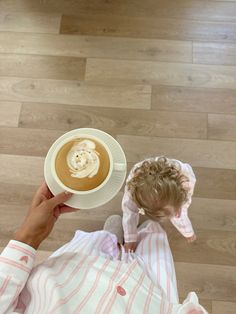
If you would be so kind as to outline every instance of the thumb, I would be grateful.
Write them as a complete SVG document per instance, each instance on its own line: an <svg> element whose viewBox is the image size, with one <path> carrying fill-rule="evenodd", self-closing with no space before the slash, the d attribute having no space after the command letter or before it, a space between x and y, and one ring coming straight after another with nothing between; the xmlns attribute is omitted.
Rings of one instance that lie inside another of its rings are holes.
<svg viewBox="0 0 236 314"><path fill-rule="evenodd" d="M48 201L49 206L53 209L58 205L65 202L71 198L73 194L73 193L67 191L63 191L65 192L62 192L58 194L50 199Z"/></svg>

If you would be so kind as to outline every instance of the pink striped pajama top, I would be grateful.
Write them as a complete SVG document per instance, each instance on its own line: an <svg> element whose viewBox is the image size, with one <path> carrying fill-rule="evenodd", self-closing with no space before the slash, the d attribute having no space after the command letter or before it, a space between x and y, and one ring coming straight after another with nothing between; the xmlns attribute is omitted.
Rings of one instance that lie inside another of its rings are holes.
<svg viewBox="0 0 236 314"><path fill-rule="evenodd" d="M190 293L183 304L179 304L173 260L165 232L157 223L150 222L146 228L139 231L139 244L135 253L129 254L118 248L116 236L106 231L99 231L88 233L81 231L77 231L73 239L58 250L44 262L33 268L36 251L31 247L23 243L11 240L0 256L0 313L9 314L18 313L41 314L57 313L70 314L76 313L95 314L178 314L190 314L193 309L200 310L199 314L208 313L199 305L196 293ZM153 252L149 257L149 250Z"/></svg>

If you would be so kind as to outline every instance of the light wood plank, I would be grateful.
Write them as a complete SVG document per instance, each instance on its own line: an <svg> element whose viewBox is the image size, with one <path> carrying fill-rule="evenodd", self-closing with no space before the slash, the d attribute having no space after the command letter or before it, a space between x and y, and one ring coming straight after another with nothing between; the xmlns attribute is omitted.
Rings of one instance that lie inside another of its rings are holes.
<svg viewBox="0 0 236 314"><path fill-rule="evenodd" d="M128 162L136 162L150 156L163 155L182 160L189 163L195 167L221 168L226 169L236 169L236 167L234 158L236 149L236 143L234 142L218 141L187 139L156 138L152 137L119 135L117 138L120 143L123 147L125 151Z"/></svg>
<svg viewBox="0 0 236 314"><path fill-rule="evenodd" d="M57 56L107 58L139 60L167 61L184 62L192 62L192 43L185 41L177 41L169 40L125 38L97 36L78 36L60 35L48 34L26 33L12 33L0 32L0 53L6 53L29 54Z"/></svg>
<svg viewBox="0 0 236 314"><path fill-rule="evenodd" d="M179 19L155 17L155 18L121 16L108 14L104 15L82 14L76 15L62 15L60 34L98 35L107 36L132 37L137 38L153 38L179 40L190 40L199 41L203 40L212 41L234 41L236 38L235 28L236 24L235 22L217 22L209 21L191 20L184 18Z"/></svg>
<svg viewBox="0 0 236 314"><path fill-rule="evenodd" d="M170 227L165 228L167 232L173 256L175 262L182 262L206 264L215 265L221 265L236 266L236 241L235 232L231 232L210 230L205 230L194 228L195 232L197 236L197 240L191 244L187 243L186 239L172 226L168 226Z"/></svg>
<svg viewBox="0 0 236 314"><path fill-rule="evenodd" d="M128 108L145 109L149 109L151 105L151 86L147 85L135 85L129 86L124 84L122 85L115 86L92 84L75 81L36 79L29 79L6 77L0 77L0 99L9 101L10 100L28 102L55 103L64 104L90 106Z"/></svg>
<svg viewBox="0 0 236 314"><path fill-rule="evenodd" d="M4 154L20 155L37 156L42 156L42 157L46 156L47 152L54 141L65 132L54 130L34 129L26 128L28 129L20 128L16 128L18 129L12 128L0 127L0 134L4 134L4 136L1 136L0 141L1 153Z"/></svg>
<svg viewBox="0 0 236 314"><path fill-rule="evenodd" d="M236 296L234 292L236 289L236 271L235 267L228 266L201 264L187 263L178 262L175 263L178 286L180 296L185 297L191 291L195 291L200 298L207 299L220 300L231 301L236 302Z"/></svg>
<svg viewBox="0 0 236 314"><path fill-rule="evenodd" d="M0 76L17 77L24 77L52 79L75 80L83 80L85 72L85 59L78 58L72 57L61 57L47 56L15 54L0 54Z"/></svg>
<svg viewBox="0 0 236 314"><path fill-rule="evenodd" d="M210 230L219 231L228 231L235 232L236 226L236 201L234 200L216 199L212 199L195 197L196 193L194 195L191 206L189 210L189 216L193 225L197 229L212 231ZM208 240L210 241L210 237Z"/></svg>
<svg viewBox="0 0 236 314"><path fill-rule="evenodd" d="M16 184L37 185L44 181L43 171L44 159L43 157L29 156L10 155L4 154L0 154L0 164L5 166L0 168L0 183L12 184L12 183Z"/></svg>
<svg viewBox="0 0 236 314"><path fill-rule="evenodd" d="M212 306L212 314L223 314L221 313L228 314L235 314L236 310L236 302L232 302L214 301L213 299Z"/></svg>
<svg viewBox="0 0 236 314"><path fill-rule="evenodd" d="M39 185L38 184L34 185L29 185L21 182L20 184L10 183L0 182L0 193L1 205L5 206L5 210L8 206L16 206L16 208L22 207L24 208L28 208L31 203L33 196L35 193Z"/></svg>
<svg viewBox="0 0 236 314"><path fill-rule="evenodd" d="M232 200L236 199L235 189L236 183L236 171L231 169L226 169L225 165L222 169L218 168L194 167L194 169L197 179L197 183L195 189L195 195L206 198L227 199ZM215 156L216 160L218 158Z"/></svg>
<svg viewBox="0 0 236 314"><path fill-rule="evenodd" d="M0 31L17 32L22 32L45 33L49 33L58 34L59 32L61 18L61 14L51 13L50 14L44 13L34 12L36 13L25 12L19 13L21 12L5 12L0 9Z"/></svg>
<svg viewBox="0 0 236 314"><path fill-rule="evenodd" d="M236 65L236 43L224 43L194 42L193 45L193 63L208 64L234 65Z"/></svg>
<svg viewBox="0 0 236 314"><path fill-rule="evenodd" d="M114 14L126 16L164 17L183 18L209 20L214 20L230 21L235 20L235 4L227 1L213 2L202 0L179 0L175 2L168 0L157 1L149 0L143 2L139 0L133 0L121 2L102 0L89 0L91 1L83 0L78 1L76 0L67 1L57 0L51 1L23 0L6 0L0 3L0 9L11 11L30 11L61 12L69 14L74 14L77 12L89 14L89 13L98 14ZM232 2L236 0L228 0Z"/></svg>
<svg viewBox="0 0 236 314"><path fill-rule="evenodd" d="M73 106L51 104L47 105L47 116L45 117L45 104L23 103L19 125L25 128L34 128L57 129L67 130L79 127L92 127L101 129L114 135L121 133L123 134L138 135L176 137L201 138L206 138L207 132L206 123L207 125L207 118L205 114L197 113L187 113L169 112L146 110L141 110L109 108L101 108Z"/></svg>
<svg viewBox="0 0 236 314"><path fill-rule="evenodd" d="M158 85L160 86L154 86L152 90L152 109L158 110L177 111L204 112L236 114L236 91L234 90L223 89L201 88L182 87L164 86Z"/></svg>
<svg viewBox="0 0 236 314"><path fill-rule="evenodd" d="M214 114L209 114L208 117L208 138L210 139L229 140L236 141L236 115L232 115Z"/></svg>
<svg viewBox="0 0 236 314"><path fill-rule="evenodd" d="M16 102L0 101L0 126L16 127L18 126L19 116L20 116L21 104L20 102Z"/></svg>
<svg viewBox="0 0 236 314"><path fill-rule="evenodd" d="M93 58L95 59L88 59L87 62L85 79L88 81L97 81L101 80L105 82L112 82L116 83L125 82L155 84L171 85L197 87L204 87L223 88L236 89L236 66L202 65L191 64L169 63L145 61L131 61L121 60L99 59Z"/></svg>

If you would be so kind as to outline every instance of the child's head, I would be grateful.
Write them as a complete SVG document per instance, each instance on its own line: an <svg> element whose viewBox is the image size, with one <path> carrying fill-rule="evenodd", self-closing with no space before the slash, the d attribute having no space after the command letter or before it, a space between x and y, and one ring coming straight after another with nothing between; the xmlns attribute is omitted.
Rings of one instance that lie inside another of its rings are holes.
<svg viewBox="0 0 236 314"><path fill-rule="evenodd" d="M153 220L160 220L161 218L174 216L179 213L182 205L187 199L187 191L185 183L188 182L188 178L181 173L180 168L176 163L171 162L164 157L160 157L155 161L144 161L139 167L135 169L134 174L130 181L128 183L128 188L131 192L133 200L139 208L143 208L146 215Z"/></svg>

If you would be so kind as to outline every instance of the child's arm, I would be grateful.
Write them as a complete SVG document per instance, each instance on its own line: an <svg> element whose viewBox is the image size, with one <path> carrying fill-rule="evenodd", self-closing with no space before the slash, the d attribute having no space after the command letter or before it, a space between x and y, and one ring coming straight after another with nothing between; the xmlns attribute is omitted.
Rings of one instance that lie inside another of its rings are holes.
<svg viewBox="0 0 236 314"><path fill-rule="evenodd" d="M171 220L172 223L177 229L184 237L189 238L189 242L190 242L194 241L196 237L190 220L188 216L188 209L192 201L192 196L194 191L194 187L196 182L196 178L193 171L191 166L189 164L185 164L181 163L181 166L183 174L188 177L189 181L188 183L188 187L187 187L189 191L188 194L188 200L183 206L179 217L172 217Z"/></svg>
<svg viewBox="0 0 236 314"><path fill-rule="evenodd" d="M122 224L123 222L124 236L125 243L134 242L138 241L137 240L137 226L139 222L139 214L137 205L133 202L130 192L128 191L126 186L122 202L123 217Z"/></svg>

